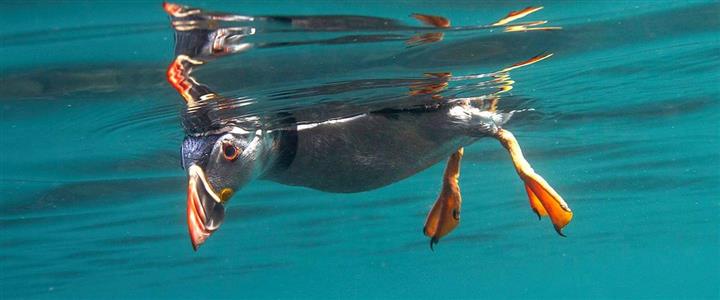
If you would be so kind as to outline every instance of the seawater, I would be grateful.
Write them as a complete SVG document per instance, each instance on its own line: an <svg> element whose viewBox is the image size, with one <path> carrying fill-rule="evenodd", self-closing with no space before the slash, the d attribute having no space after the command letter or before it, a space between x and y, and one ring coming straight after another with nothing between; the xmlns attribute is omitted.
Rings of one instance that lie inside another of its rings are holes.
<svg viewBox="0 0 720 300"><path fill-rule="evenodd" d="M717 1L535 2L282 2L188 1L192 6L247 15L359 15L388 18L414 25L411 12L444 16L458 26L488 25L514 10L541 5L544 9L528 17L563 29L545 32L462 32L446 35L442 41L408 48L402 40L369 44L313 45L253 51L207 67L201 75L231 96L253 95L255 112L297 103L308 106L317 102L263 102L279 93L323 86L336 80L421 78L425 72L489 73L542 52L555 53L551 58L512 72L513 89L502 96L499 109L534 109L516 115L505 127L515 133L532 165L564 196L576 215L561 239L546 219L538 221L528 206L525 192L503 148L490 138L465 149L461 179L464 203L461 225L431 251L421 225L438 192L442 164L388 187L360 194L333 194L257 180L238 193L228 206L226 224L196 253L190 248L185 221L185 175L180 166L179 147L184 135L180 120L184 103L165 80L165 69L173 58L174 36L167 16L157 2L5 2L0 3L0 245L0 296L4 298L442 298L720 298L720 87L720 6ZM368 105L384 93L351 90L348 99L328 98ZM229 66L240 71L241 87L227 80Z"/></svg>

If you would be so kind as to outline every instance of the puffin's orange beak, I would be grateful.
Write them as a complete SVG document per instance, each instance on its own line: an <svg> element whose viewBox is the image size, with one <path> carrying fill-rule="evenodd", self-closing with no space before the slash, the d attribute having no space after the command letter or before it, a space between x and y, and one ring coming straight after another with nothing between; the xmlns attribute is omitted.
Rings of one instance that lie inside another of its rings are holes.
<svg viewBox="0 0 720 300"><path fill-rule="evenodd" d="M224 207L221 203L219 198L209 185L201 168L196 165L192 165L188 170L188 185L187 208L187 220L190 238L194 250L197 251L198 247L215 231L217 230L224 220Z"/></svg>

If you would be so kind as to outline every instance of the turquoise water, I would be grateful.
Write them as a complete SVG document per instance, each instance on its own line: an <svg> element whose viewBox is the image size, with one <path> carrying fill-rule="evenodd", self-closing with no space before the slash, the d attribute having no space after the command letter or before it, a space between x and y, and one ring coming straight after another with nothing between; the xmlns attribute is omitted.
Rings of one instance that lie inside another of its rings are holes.
<svg viewBox="0 0 720 300"><path fill-rule="evenodd" d="M160 3L0 2L0 142L2 157L0 168L0 258L0 298L376 298L720 298L720 138L720 5L716 2L584 2L574 5L561 1L512 3L500 2L378 2L349 4L285 2L275 4L191 1L192 6L251 15L303 15L334 14L375 16L415 25L408 15L417 12L445 16L457 27L490 24L512 11L536 4L546 8L524 19L545 21L563 30L508 33L484 30L449 31L442 41L408 48L403 39L371 43L321 44L260 49L215 62L196 74L231 97L254 96L248 111L254 113L297 106L309 109L333 96L329 93L297 100L278 97L340 81L414 78L428 72L451 72L455 75L486 74L546 51L555 55L541 62L512 71L513 89L502 95L499 109L535 109L516 115L505 127L515 133L533 167L559 191L575 212L573 221L564 230L568 238L559 238L546 218L539 222L528 206L525 192L503 148L490 138L466 148L460 181L464 201L462 223L431 252L421 231L426 214L437 195L443 163L386 188L355 194L333 194L257 180L240 191L229 204L225 223L197 253L190 248L185 221L186 179L180 164L182 98L165 80L165 69L174 57L174 35ZM352 104L369 106L395 90L393 86L361 90L356 87L343 94ZM282 37L284 41L308 41L320 36L302 32Z"/></svg>

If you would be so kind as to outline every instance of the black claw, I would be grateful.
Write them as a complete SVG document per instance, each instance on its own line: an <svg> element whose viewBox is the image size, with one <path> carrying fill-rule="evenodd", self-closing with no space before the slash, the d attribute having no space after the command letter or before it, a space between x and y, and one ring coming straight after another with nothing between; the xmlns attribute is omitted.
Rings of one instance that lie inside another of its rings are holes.
<svg viewBox="0 0 720 300"><path fill-rule="evenodd" d="M540 219L541 221L541 217L540 213L539 213L535 210L533 208L533 212L537 215L539 221Z"/></svg>
<svg viewBox="0 0 720 300"><path fill-rule="evenodd" d="M440 240L435 237L432 237L430 240L430 247L431 251L435 252L433 247L435 243L436 245L439 241Z"/></svg>
<svg viewBox="0 0 720 300"><path fill-rule="evenodd" d="M567 237L563 232L562 234L561 228L560 228L556 226L555 225L555 229L558 234L563 237Z"/></svg>

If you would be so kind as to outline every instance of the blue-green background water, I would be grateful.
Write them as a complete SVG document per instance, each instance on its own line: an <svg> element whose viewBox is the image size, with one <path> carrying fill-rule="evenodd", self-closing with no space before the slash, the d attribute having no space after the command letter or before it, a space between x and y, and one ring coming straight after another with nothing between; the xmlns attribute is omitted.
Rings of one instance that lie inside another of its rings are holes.
<svg viewBox="0 0 720 300"><path fill-rule="evenodd" d="M252 15L273 14L356 14L407 20L409 13L419 12L442 15L459 25L488 24L513 11L533 4L546 6L531 19L548 20L563 31L517 34L513 43L501 43L480 62L471 60L473 51L488 49L486 39L466 35L403 51L403 43L381 43L372 47L405 53L431 51L438 60L402 60L373 70L380 79L405 71L419 73L440 68L501 68L539 49L555 53L551 59L513 72L514 88L503 101L536 111L515 117L506 127L515 133L532 165L564 196L576 215L565 231L569 238L558 238L547 220L538 221L529 208L523 188L503 150L494 140L484 140L466 149L461 180L464 203L462 224L431 252L421 231L425 216L436 196L442 164L388 187L360 194L331 194L262 181L253 182L232 199L224 226L197 253L190 249L185 222L185 176L179 162L179 146L183 136L179 113L184 106L176 92L165 82L164 71L173 56L173 33L159 3L23 2L0 2L0 226L0 298L131 298L298 298L319 297L342 298L719 298L720 292L720 6L719 2L562 2L361 2L351 3L299 2L261 3L188 1L194 6ZM316 53L332 53L332 45L289 48L300 62L318 60ZM354 65L344 76L370 71ZM262 91L262 79L247 91ZM261 78L276 78L270 69ZM308 82L328 80L309 76Z"/></svg>

